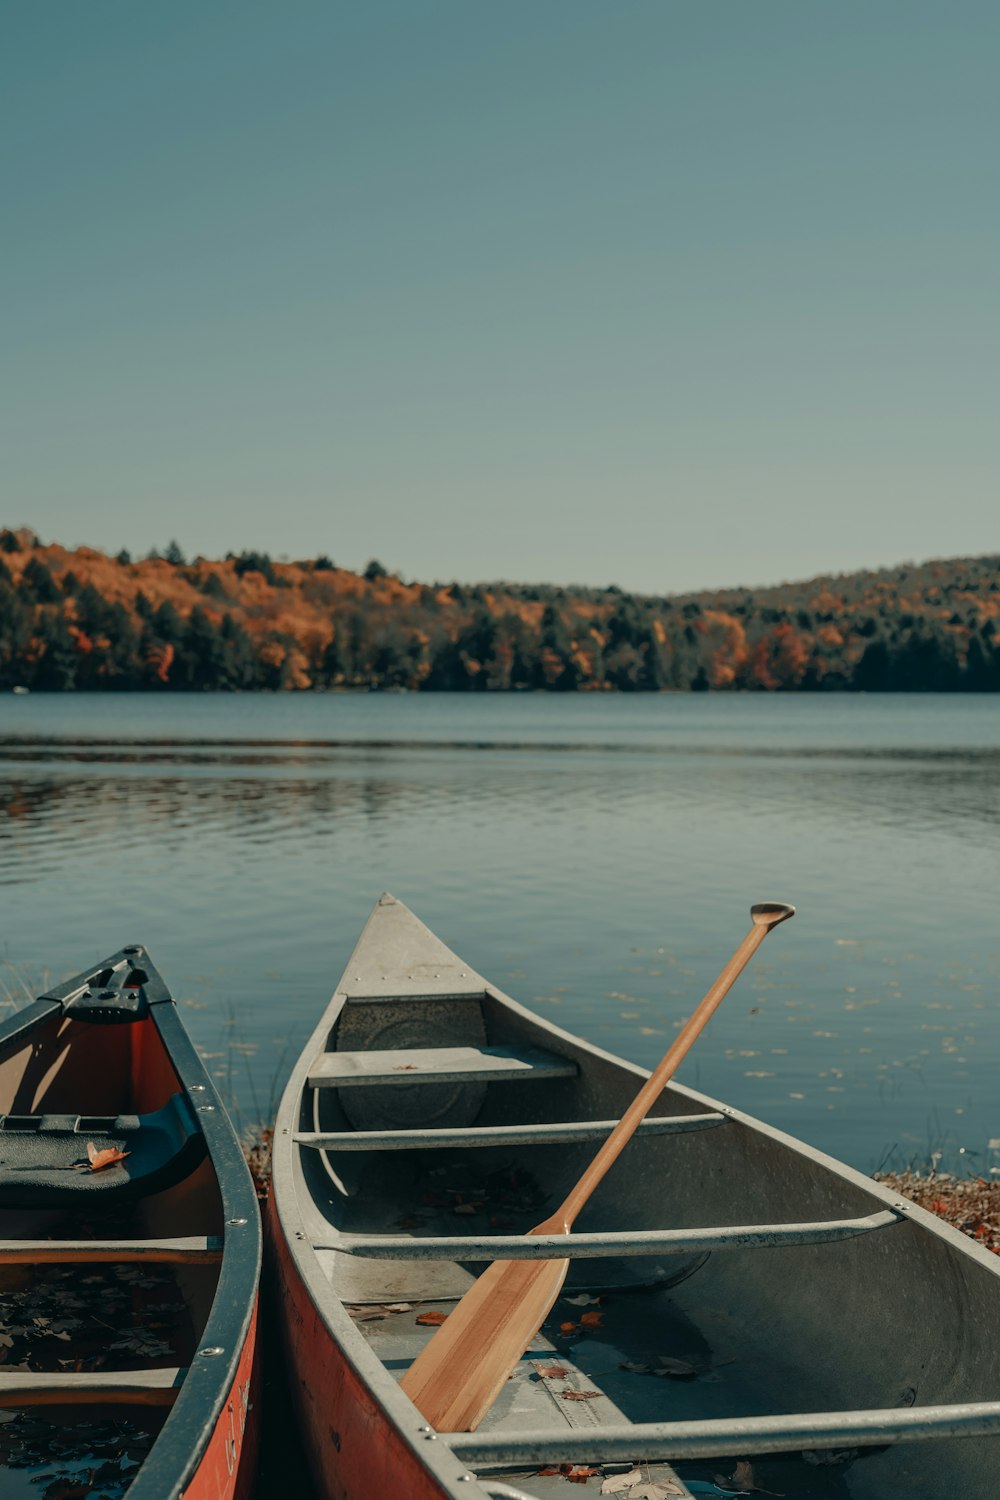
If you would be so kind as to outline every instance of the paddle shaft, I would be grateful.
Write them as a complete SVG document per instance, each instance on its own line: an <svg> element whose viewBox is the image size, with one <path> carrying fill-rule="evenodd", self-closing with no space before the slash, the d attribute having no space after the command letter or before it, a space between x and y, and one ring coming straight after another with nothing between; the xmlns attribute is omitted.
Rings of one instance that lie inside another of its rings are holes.
<svg viewBox="0 0 1000 1500"><path fill-rule="evenodd" d="M561 1207L553 1216L568 1233L582 1208L619 1156L670 1080L708 1021L767 934L770 924L755 922L717 979L684 1025L669 1049L571 1191Z"/></svg>
<svg viewBox="0 0 1000 1500"><path fill-rule="evenodd" d="M431 1425L439 1430L473 1431L492 1404L556 1301L568 1271L568 1258L534 1261L495 1261L479 1276L402 1377L401 1388ZM769 903L752 907L753 927L569 1195L560 1210L530 1231L535 1234L568 1234L576 1216L615 1161L697 1037L770 928L794 914L792 907Z"/></svg>

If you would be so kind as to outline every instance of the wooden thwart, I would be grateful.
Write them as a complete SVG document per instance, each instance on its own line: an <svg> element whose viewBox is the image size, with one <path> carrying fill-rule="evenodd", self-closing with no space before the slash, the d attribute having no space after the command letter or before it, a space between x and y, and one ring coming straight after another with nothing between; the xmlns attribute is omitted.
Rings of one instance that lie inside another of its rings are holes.
<svg viewBox="0 0 1000 1500"><path fill-rule="evenodd" d="M220 1264L223 1256L223 1242L221 1237L195 1236L160 1240L109 1240L57 1241L0 1240L0 1265L143 1262L149 1264Z"/></svg>
<svg viewBox="0 0 1000 1500"><path fill-rule="evenodd" d="M542 1080L576 1075L578 1067L572 1060L534 1048L464 1046L451 1048L431 1048L321 1053L310 1066L308 1085L313 1088L400 1084L516 1080Z"/></svg>
<svg viewBox="0 0 1000 1500"><path fill-rule="evenodd" d="M186 1367L136 1371L108 1371L62 1374L23 1372L0 1373L0 1407L24 1407L40 1405L118 1404L169 1405L173 1403L187 1373Z"/></svg>

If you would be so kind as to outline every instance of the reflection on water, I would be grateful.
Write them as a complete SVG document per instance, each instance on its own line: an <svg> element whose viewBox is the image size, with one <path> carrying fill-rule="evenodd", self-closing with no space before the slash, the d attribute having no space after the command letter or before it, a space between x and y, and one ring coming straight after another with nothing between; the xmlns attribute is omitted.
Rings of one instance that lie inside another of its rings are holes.
<svg viewBox="0 0 1000 1500"><path fill-rule="evenodd" d="M650 1066L743 933L751 900L789 899L801 914L772 937L685 1066L681 1077L869 1169L895 1149L895 1160L964 1148L979 1171L993 1166L987 1143L1000 1134L994 1099L999 1042L996 836L1000 802L1000 709L990 698L751 699L351 698L296 695L292 698L36 697L0 702L0 870L5 916L0 976L10 996L87 965L129 940L144 940L173 987L208 1064L247 1118L263 1113L342 969L370 905L390 888L482 972L553 1020Z"/></svg>

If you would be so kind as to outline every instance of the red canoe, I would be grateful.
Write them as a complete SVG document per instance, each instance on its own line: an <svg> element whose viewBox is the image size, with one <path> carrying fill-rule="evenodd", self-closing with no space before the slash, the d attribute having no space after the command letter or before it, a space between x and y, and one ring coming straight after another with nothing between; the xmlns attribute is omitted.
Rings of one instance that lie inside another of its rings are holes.
<svg viewBox="0 0 1000 1500"><path fill-rule="evenodd" d="M232 1126L179 1018L175 1004L143 947L134 945L44 995L0 1025L0 1460L0 1494L15 1496L129 1496L129 1500L227 1500L249 1495L254 1472L259 1396L255 1355L261 1231L254 1189Z"/></svg>

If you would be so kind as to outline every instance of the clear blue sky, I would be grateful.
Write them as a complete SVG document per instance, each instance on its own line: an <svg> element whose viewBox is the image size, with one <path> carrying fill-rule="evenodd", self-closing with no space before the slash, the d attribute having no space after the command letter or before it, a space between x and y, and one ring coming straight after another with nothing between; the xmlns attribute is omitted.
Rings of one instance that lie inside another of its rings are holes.
<svg viewBox="0 0 1000 1500"><path fill-rule="evenodd" d="M998 549L1000 454L1000 7L992 0L726 0L340 0L9 0L0 23L3 229L3 519L67 543L142 550L176 536L190 553L259 548L359 565L373 555L410 577L608 582L653 591L786 578L919 557Z"/></svg>

